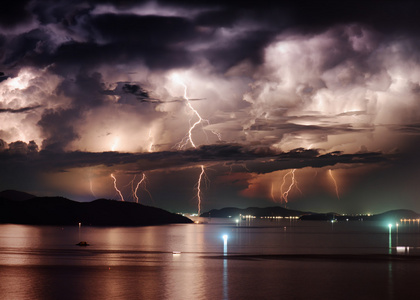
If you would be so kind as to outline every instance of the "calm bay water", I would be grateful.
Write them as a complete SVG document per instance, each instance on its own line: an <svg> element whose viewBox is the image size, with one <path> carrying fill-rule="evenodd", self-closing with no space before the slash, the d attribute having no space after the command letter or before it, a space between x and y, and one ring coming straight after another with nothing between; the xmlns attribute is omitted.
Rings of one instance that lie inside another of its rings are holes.
<svg viewBox="0 0 420 300"><path fill-rule="evenodd" d="M238 225L232 222L213 219L207 224L191 224L124 228L28 226L22 225L0 225L0 299L337 299L400 299L406 297L416 297L420 275L420 229L418 223L400 224L397 231L395 224L390 233L387 225L375 222L341 222L337 223L283 220L277 221L256 220L242 221ZM87 247L79 247L74 244L84 239L91 244ZM222 235L227 235L226 243Z"/></svg>

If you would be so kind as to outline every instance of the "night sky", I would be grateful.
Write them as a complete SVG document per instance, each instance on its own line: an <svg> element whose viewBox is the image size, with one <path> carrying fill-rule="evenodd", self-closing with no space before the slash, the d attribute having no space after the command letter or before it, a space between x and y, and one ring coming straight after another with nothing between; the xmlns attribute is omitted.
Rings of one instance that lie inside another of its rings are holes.
<svg viewBox="0 0 420 300"><path fill-rule="evenodd" d="M242 1L110 1L49 0L18 1L2 1L0 12L0 190L15 189L41 196L62 196L79 201L90 201L102 197L137 202L177 212L195 212L230 206L243 207L280 205L295 209L347 213L379 213L390 209L405 208L420 212L420 161L418 151L420 144L420 4L416 1L296 1L286 4L275 1L254 1L252 5Z"/></svg>

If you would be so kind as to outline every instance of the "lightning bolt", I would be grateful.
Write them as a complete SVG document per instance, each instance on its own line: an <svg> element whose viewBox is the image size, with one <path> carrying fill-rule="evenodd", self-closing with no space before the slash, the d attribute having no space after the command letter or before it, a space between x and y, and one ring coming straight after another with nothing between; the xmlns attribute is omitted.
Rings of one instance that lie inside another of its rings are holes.
<svg viewBox="0 0 420 300"><path fill-rule="evenodd" d="M117 182L116 178L112 172L110 176L112 178L113 178L114 183L114 187L116 191L119 195L121 199L121 201L125 201L123 196L121 192L118 188L117 186Z"/></svg>
<svg viewBox="0 0 420 300"><path fill-rule="evenodd" d="M171 77L174 81L182 86L184 90L183 98L186 100L187 106L191 111L198 119L198 120L191 125L191 123L187 135L176 145L178 145L178 149L182 149L184 148L190 143L193 148L197 148L197 147L193 140L192 133L196 126L200 124L205 123L210 124L208 120L202 118L200 114L198 112L192 105L189 99L187 94L187 90L188 90L186 85L177 74L175 74ZM221 141L221 134L213 130L210 131L217 136L220 141Z"/></svg>
<svg viewBox="0 0 420 300"><path fill-rule="evenodd" d="M296 169L293 169L286 173L283 178L283 182L281 186L281 197L283 201L287 204L288 202L288 198L289 194L293 187L294 187L301 193L302 193L298 186L298 185L297 181L295 177L295 173ZM286 191L283 192L284 187L286 184L286 180L289 175L291 178L290 184L289 185Z"/></svg>
<svg viewBox="0 0 420 300"><path fill-rule="evenodd" d="M338 187L337 183L332 173L332 171L333 170L329 169L329 174L334 184L336 193L338 199L340 200L339 194Z"/></svg>
<svg viewBox="0 0 420 300"><path fill-rule="evenodd" d="M117 146L118 146L119 140L119 138L116 138L114 141L114 142L111 148L111 151L115 151Z"/></svg>
<svg viewBox="0 0 420 300"><path fill-rule="evenodd" d="M139 182L138 182L134 191L133 194L136 200L136 203L139 203L139 199L137 195L138 190L141 184L146 180L146 176L144 172L141 179Z"/></svg>
<svg viewBox="0 0 420 300"><path fill-rule="evenodd" d="M93 189L93 185L92 180L93 179L89 178L89 182L91 194L96 198L97 198L97 197L94 192Z"/></svg>
<svg viewBox="0 0 420 300"><path fill-rule="evenodd" d="M198 181L196 185L197 193L197 197L198 215L199 217L201 213L202 195L201 189L203 180L206 181L208 181L209 180L205 172L205 168L204 165L201 165L201 171L199 176Z"/></svg>
<svg viewBox="0 0 420 300"><path fill-rule="evenodd" d="M271 186L271 197L273 201L273 202L277 202L276 201L274 194L274 183L272 183Z"/></svg>
<svg viewBox="0 0 420 300"><path fill-rule="evenodd" d="M152 134L152 130L150 127L149 132L149 138L150 144L148 150L149 152L153 152L153 146L154 142Z"/></svg>

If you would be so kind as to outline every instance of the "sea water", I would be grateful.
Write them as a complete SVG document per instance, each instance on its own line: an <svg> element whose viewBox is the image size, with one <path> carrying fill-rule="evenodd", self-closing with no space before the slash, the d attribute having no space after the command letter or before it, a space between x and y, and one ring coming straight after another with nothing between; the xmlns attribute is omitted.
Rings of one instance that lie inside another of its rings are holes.
<svg viewBox="0 0 420 300"><path fill-rule="evenodd" d="M0 225L0 299L269 299L401 299L406 297L417 298L420 273L420 229L418 223L401 223L397 226L368 221L354 221L333 223L320 221L276 220L252 220L204 219L205 224L191 224L139 227L90 227L83 224L73 227L13 225ZM75 246L81 240L86 241L91 245L85 247Z"/></svg>

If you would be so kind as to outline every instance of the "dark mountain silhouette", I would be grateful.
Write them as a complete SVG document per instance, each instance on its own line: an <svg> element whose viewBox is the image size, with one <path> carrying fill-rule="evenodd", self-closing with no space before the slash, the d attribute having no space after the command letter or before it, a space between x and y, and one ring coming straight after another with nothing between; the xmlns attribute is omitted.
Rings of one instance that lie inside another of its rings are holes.
<svg viewBox="0 0 420 300"><path fill-rule="evenodd" d="M208 212L201 214L201 217L216 217L221 218L236 217L250 215L258 217L273 216L280 216L285 217L296 216L300 216L308 213L304 212L295 210L291 210L278 206L273 207L269 207L263 208L251 207L244 209L237 208L233 207L228 207L220 209L213 209Z"/></svg>
<svg viewBox="0 0 420 300"><path fill-rule="evenodd" d="M112 200L101 199L84 203L75 201L60 197L35 197L29 200L17 201L12 200L2 197L0 200L0 223L30 224L41 225L76 225L81 222L83 225L104 226L138 226L157 225L175 223L193 223L190 219L161 209L130 202L124 202Z"/></svg>
<svg viewBox="0 0 420 300"><path fill-rule="evenodd" d="M393 221L398 221L402 219L419 219L420 215L417 213L411 210L401 209L397 210L393 210L385 212L380 214L373 215L369 218L375 221L388 221L386 220Z"/></svg>
<svg viewBox="0 0 420 300"><path fill-rule="evenodd" d="M19 191L13 190L7 190L0 192L0 198L17 201L23 201L31 199L35 197L34 195Z"/></svg>

